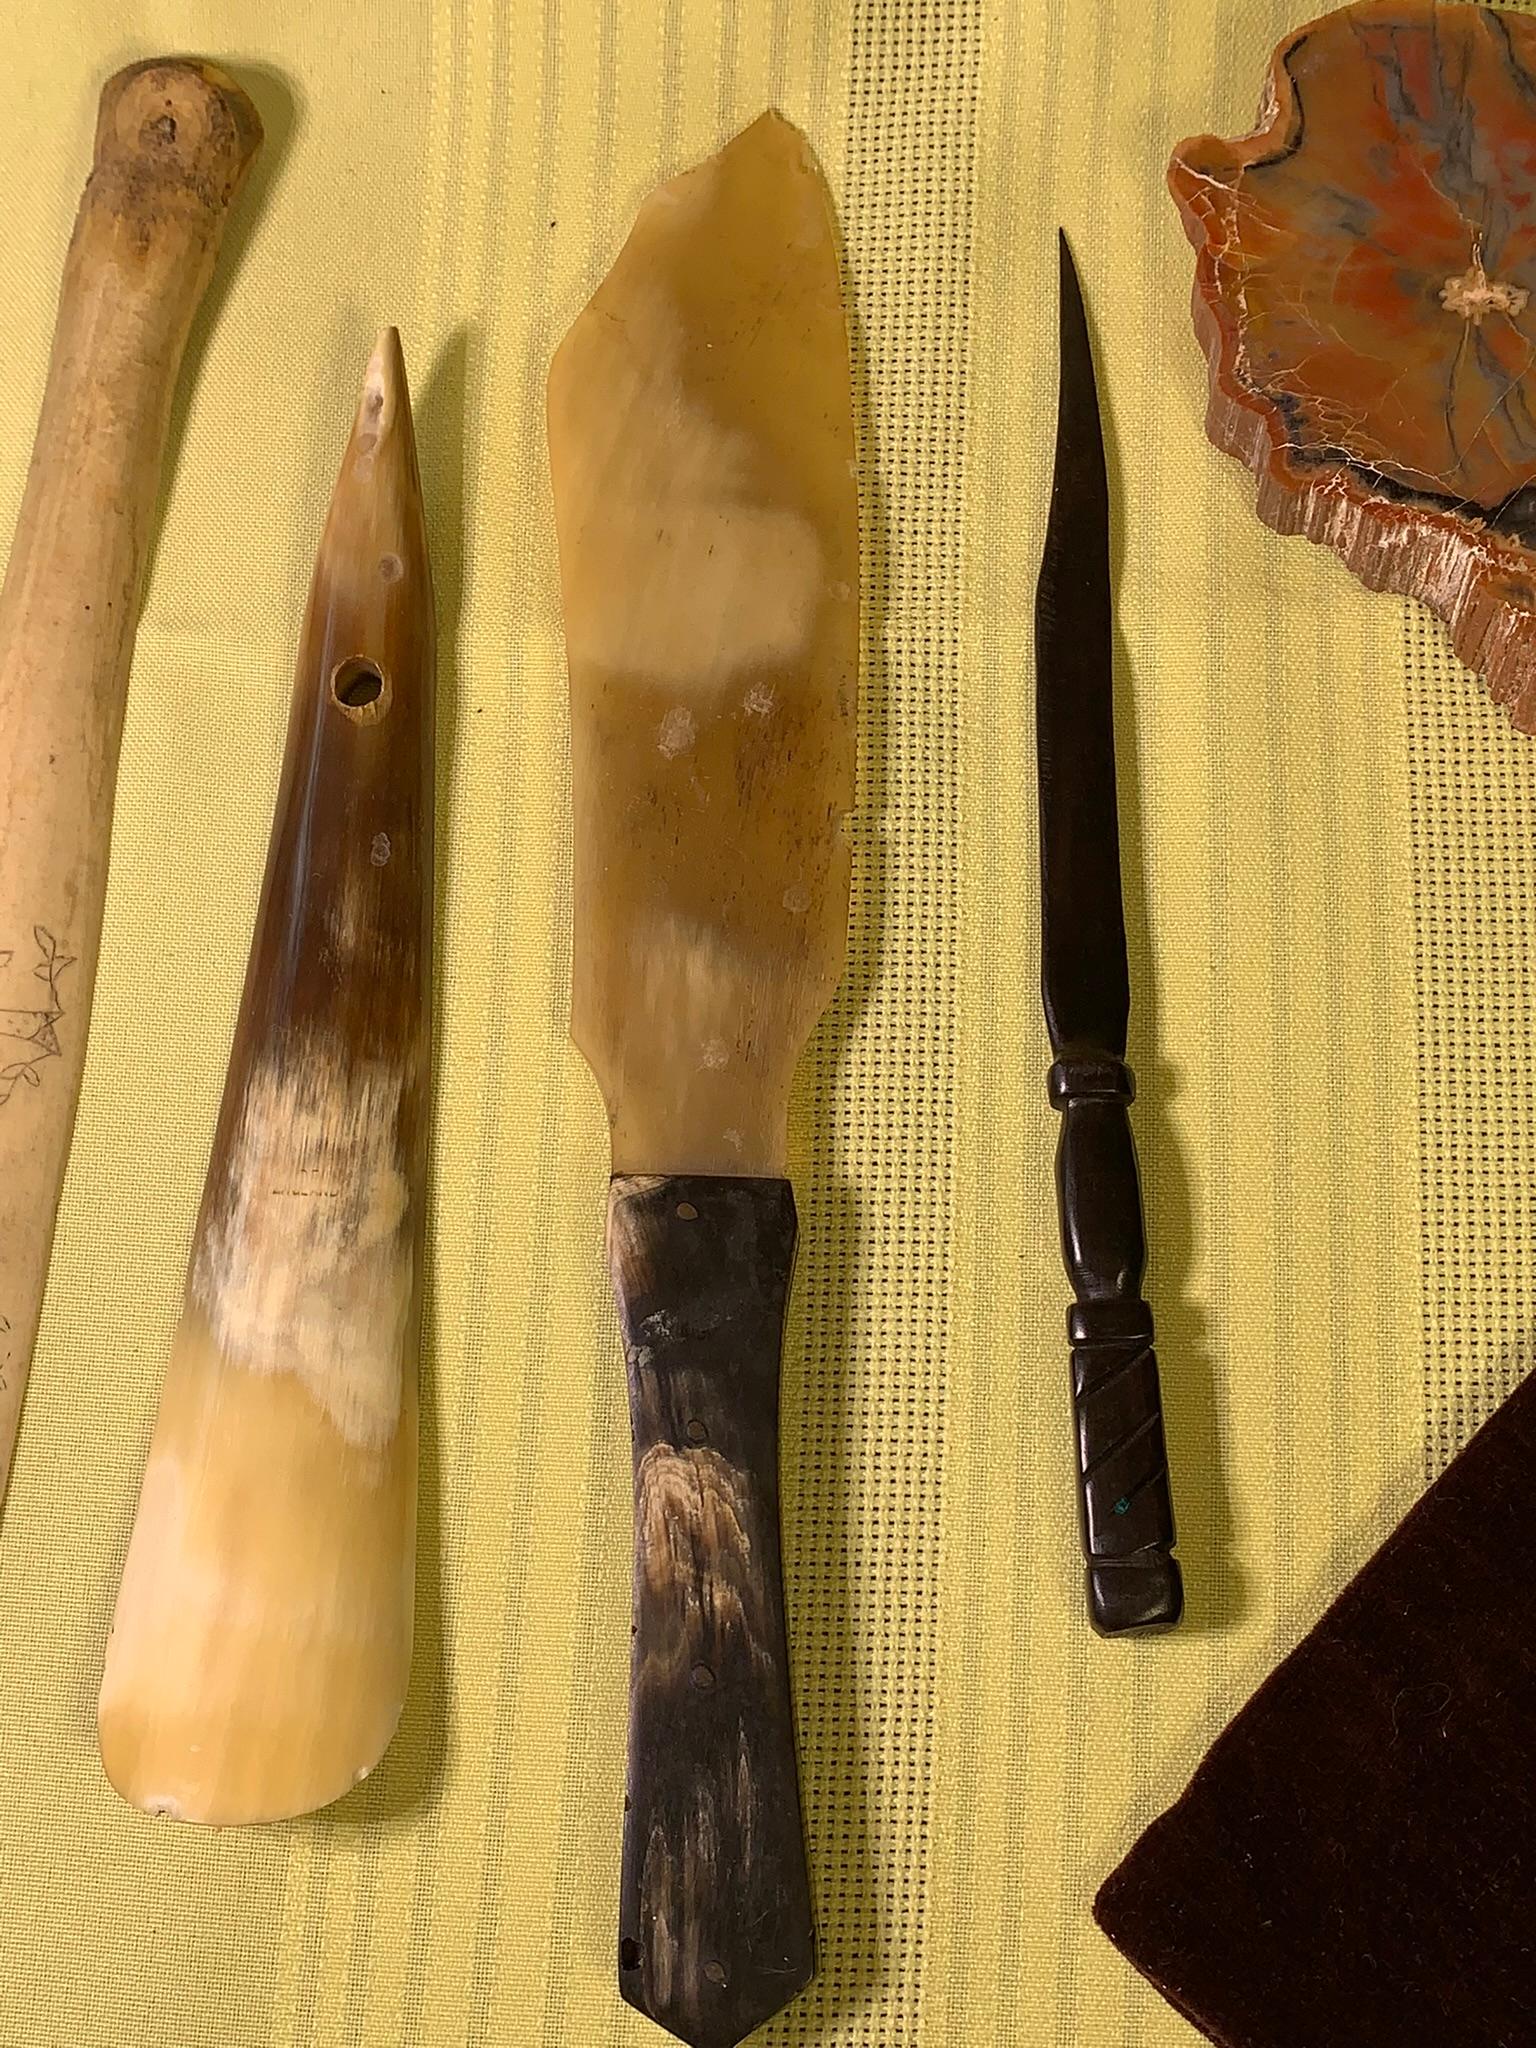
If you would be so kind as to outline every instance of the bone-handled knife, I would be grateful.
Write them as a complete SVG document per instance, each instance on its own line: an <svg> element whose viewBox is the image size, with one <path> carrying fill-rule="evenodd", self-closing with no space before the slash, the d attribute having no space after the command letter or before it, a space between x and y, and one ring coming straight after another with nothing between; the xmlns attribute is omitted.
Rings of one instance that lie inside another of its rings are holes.
<svg viewBox="0 0 1536 2048"><path fill-rule="evenodd" d="M1060 236L1060 378L1054 477L1037 597L1035 646L1043 1001L1054 1061L1049 1074L1050 1101L1061 1114L1056 1176L1064 1258L1076 1300L1069 1315L1081 1517L1090 1619L1099 1633L1115 1635L1170 1627L1183 1611L1151 1311L1141 1292L1146 1249L1137 1165L1128 1112L1134 1086L1125 1059L1130 992L1120 870L1113 718L1113 616L1108 485L1089 331L1072 252Z"/></svg>
<svg viewBox="0 0 1536 2048"><path fill-rule="evenodd" d="M622 1996L694 2048L728 2048L790 2000L813 1973L813 1934L800 1812L780 1560L777 1417L781 1335L797 1226L785 1161L788 1090L801 1047L841 976L846 940L858 636L858 530L849 352L830 197L803 135L767 114L714 157L653 193L612 269L557 351L549 382L549 431L572 705L574 856L573 1033L605 1096L613 1137L607 1249L627 1359L633 1437L634 1627L618 1956Z"/></svg>

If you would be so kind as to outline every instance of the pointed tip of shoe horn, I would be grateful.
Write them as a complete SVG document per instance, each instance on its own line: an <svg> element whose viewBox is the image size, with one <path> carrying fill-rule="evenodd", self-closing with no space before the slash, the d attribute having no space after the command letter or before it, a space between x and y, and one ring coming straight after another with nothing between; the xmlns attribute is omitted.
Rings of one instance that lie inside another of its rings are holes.
<svg viewBox="0 0 1536 2048"><path fill-rule="evenodd" d="M366 365L350 437L337 477L319 553L321 564L336 576L365 587L377 581L397 601L428 581L425 521L408 378L399 332L393 326L380 330Z"/></svg>
<svg viewBox="0 0 1536 2048"><path fill-rule="evenodd" d="M410 428L410 405L407 375L398 328L388 326L380 330L365 371L354 428L354 438L369 437L380 442L388 439L403 414L406 429Z"/></svg>

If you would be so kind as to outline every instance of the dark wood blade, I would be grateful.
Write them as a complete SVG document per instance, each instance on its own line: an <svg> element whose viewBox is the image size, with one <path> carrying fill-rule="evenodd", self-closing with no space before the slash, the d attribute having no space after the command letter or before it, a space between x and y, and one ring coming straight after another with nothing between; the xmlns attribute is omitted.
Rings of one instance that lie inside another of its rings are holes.
<svg viewBox="0 0 1536 2048"><path fill-rule="evenodd" d="M1080 1048L1124 1055L1130 991L1121 891L1112 704L1112 600L1109 549L1109 508L1101 425L1086 316L1074 263L1064 235L1060 241L1060 382L1052 498L1036 601L1036 700L1042 935L1042 994L1052 1045L1057 1054Z"/></svg>

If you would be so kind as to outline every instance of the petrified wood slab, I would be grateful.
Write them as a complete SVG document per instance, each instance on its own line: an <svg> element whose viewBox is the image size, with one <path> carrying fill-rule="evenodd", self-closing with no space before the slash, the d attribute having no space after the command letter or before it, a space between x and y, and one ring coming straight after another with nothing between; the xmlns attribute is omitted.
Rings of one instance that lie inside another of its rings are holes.
<svg viewBox="0 0 1536 2048"><path fill-rule="evenodd" d="M1257 511L1272 528L1327 543L1368 587L1419 597L1450 624L1456 649L1525 732L1536 732L1536 272L1536 19L1415 0L1369 0L1301 27L1275 50L1255 132L1235 141L1199 136L1176 149L1168 178L1198 256L1193 315L1210 367L1209 435L1258 476Z"/></svg>

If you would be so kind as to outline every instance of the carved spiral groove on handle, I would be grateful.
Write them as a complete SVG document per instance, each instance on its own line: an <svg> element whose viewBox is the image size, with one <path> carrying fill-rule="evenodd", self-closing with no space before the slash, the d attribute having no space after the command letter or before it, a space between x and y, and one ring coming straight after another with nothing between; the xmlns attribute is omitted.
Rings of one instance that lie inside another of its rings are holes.
<svg viewBox="0 0 1536 2048"><path fill-rule="evenodd" d="M1120 1559L1150 1545L1172 1544L1173 1532L1151 1311L1143 1300L1076 1304L1068 1316L1082 1481L1085 1547L1091 1560Z"/></svg>

